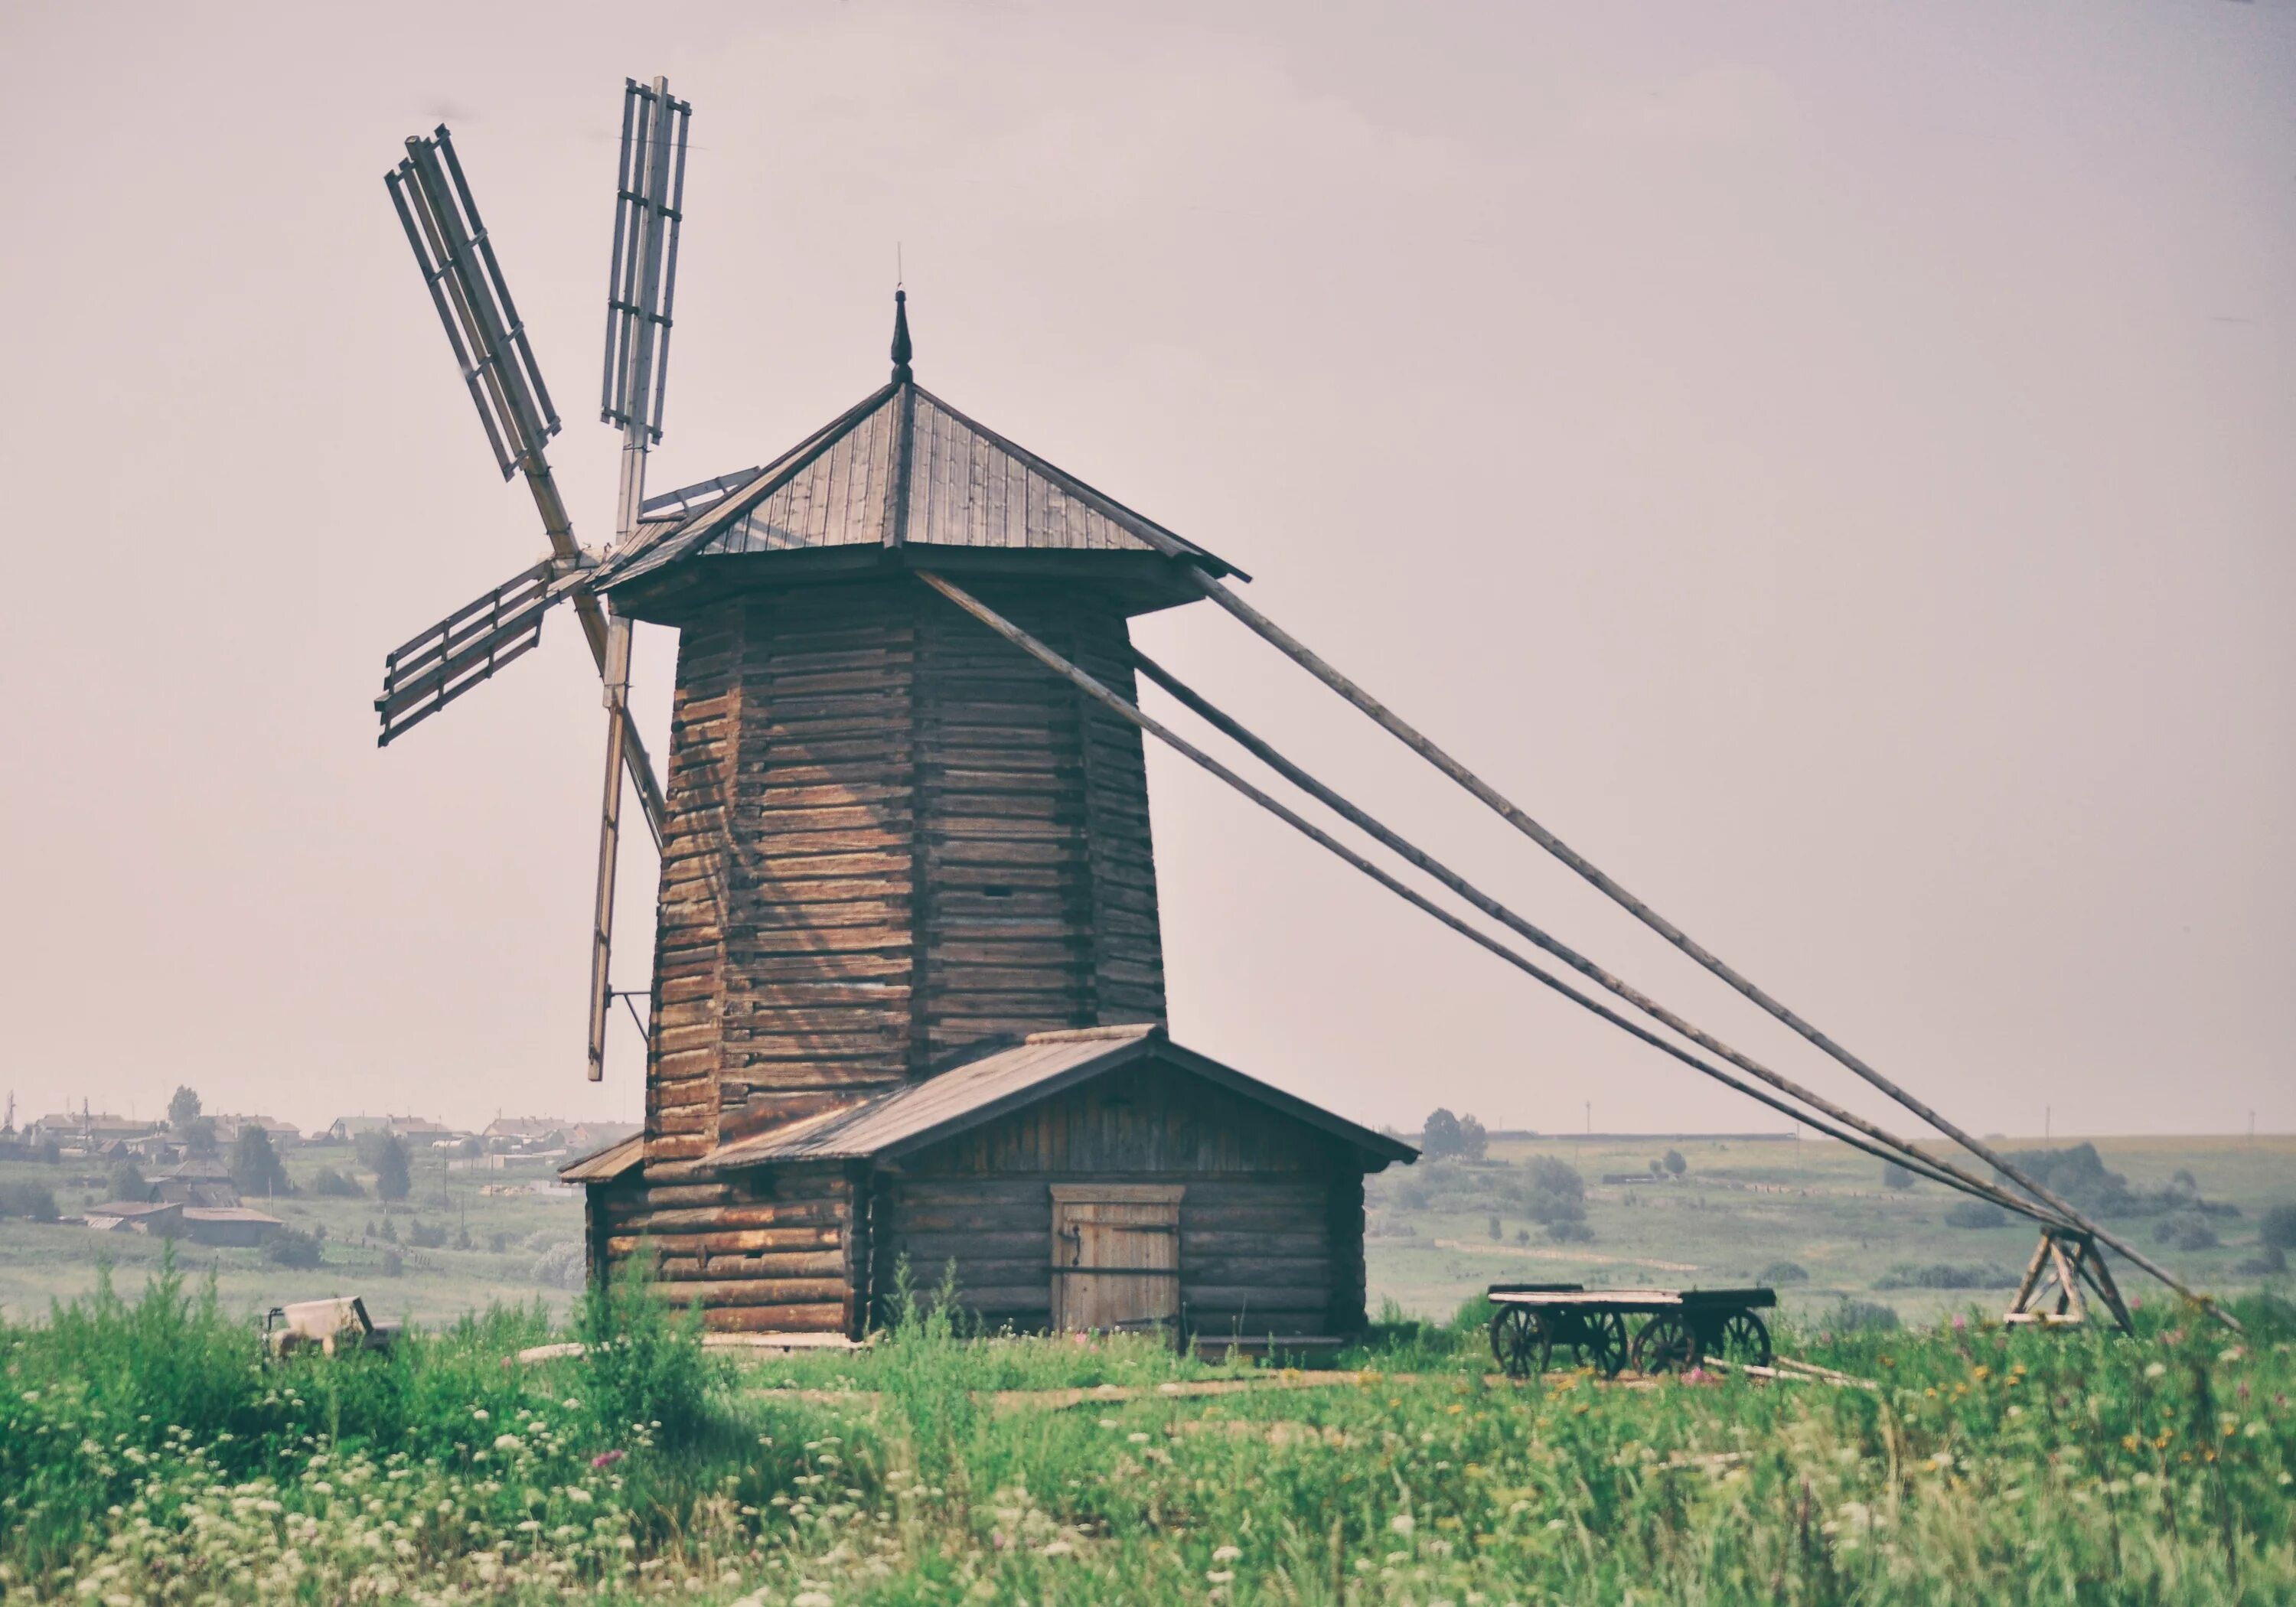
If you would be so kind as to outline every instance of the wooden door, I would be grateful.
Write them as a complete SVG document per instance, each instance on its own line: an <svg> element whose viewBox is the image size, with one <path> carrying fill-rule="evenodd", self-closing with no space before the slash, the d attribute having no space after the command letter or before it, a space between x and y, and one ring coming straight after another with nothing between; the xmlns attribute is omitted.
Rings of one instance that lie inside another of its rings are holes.
<svg viewBox="0 0 2296 1607"><path fill-rule="evenodd" d="M1053 1321L1058 1329L1143 1329L1177 1323L1179 1316L1179 1205L1184 1190L1180 1185L1057 1185L1053 1186Z"/></svg>

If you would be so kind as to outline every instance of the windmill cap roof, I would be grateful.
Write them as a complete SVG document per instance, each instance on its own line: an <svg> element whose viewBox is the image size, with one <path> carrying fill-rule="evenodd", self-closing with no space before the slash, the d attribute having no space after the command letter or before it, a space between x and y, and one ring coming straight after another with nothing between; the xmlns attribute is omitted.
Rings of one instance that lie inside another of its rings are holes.
<svg viewBox="0 0 2296 1607"><path fill-rule="evenodd" d="M653 498L630 545L604 561L594 584L612 592L693 562L764 553L912 548L969 552L1117 553L1189 565L1214 576L1239 573L1221 559L984 427L910 381L890 382L768 464Z"/></svg>

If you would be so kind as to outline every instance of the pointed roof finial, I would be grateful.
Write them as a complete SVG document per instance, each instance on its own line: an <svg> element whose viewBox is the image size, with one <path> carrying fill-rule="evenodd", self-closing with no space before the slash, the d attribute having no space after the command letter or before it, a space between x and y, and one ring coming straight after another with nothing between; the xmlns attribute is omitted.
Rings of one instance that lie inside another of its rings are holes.
<svg viewBox="0 0 2296 1607"><path fill-rule="evenodd" d="M893 363L891 380L894 384L912 383L914 378L911 367L913 349L906 312L906 289L896 288L896 319L890 353Z"/></svg>

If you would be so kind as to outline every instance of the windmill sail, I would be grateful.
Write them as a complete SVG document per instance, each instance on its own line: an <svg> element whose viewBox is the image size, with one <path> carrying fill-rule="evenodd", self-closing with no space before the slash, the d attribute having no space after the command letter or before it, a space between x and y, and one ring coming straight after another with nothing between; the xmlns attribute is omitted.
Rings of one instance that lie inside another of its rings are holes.
<svg viewBox="0 0 2296 1607"><path fill-rule="evenodd" d="M384 746L537 645L544 615L556 596L550 587L557 565L546 559L462 608L387 655L383 690L374 703L382 725L377 745Z"/></svg>
<svg viewBox="0 0 2296 1607"><path fill-rule="evenodd" d="M445 125L430 138L409 137L408 155L385 180L505 480L526 461L538 463L544 443L561 427Z"/></svg>
<svg viewBox="0 0 2296 1607"><path fill-rule="evenodd" d="M609 290L600 418L620 428L643 430L652 442L660 442L673 305L690 105L669 95L662 80L649 87L627 79Z"/></svg>

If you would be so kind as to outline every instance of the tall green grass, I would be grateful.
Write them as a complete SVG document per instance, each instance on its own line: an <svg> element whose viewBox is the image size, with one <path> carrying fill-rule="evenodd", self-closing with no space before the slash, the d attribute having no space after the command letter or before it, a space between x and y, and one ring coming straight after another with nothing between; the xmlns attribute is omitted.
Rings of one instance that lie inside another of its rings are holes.
<svg viewBox="0 0 2296 1607"><path fill-rule="evenodd" d="M582 1357L527 1366L514 1354L549 1333L538 1312L502 1308L377 1356L265 1361L253 1328L168 1269L133 1301L105 1287L37 1327L0 1327L0 1583L9 1600L679 1600L762 1603L1508 1602L2262 1603L2296 1600L2296 1322L2285 1306L2243 1302L2238 1336L2192 1308L2146 1308L2136 1336L2004 1330L1975 1316L1917 1332L1786 1328L1779 1349L1871 1382L1872 1388L1699 1376L1610 1384L1574 1373L1520 1384L1492 1377L1479 1307L1437 1324L1387 1314L1337 1373L1210 1368L1136 1337L1090 1342L968 1332L946 1297L902 1291L891 1326L866 1353L727 1368L700 1349L693 1319L634 1287L594 1295L581 1317ZM786 1389L794 1372L834 1366L841 1389Z"/></svg>
<svg viewBox="0 0 2296 1607"><path fill-rule="evenodd" d="M268 1357L254 1320L224 1312L210 1283L192 1292L169 1256L138 1298L122 1299L105 1273L93 1296L53 1308L46 1324L0 1326L0 1584L75 1577L120 1547L123 1525L150 1564L144 1582L189 1577L164 1561L171 1548L209 1531L210 1507L253 1502L274 1532L273 1554L309 1554L288 1543L299 1522L341 1519L343 1545L357 1551L381 1535L395 1562L436 1563L488 1554L500 1572L504 1536L515 1559L598 1581L709 1532L753 1531L766 1503L803 1470L803 1432L775 1434L785 1410L732 1397L729 1374L700 1348L698 1324L636 1285L594 1292L581 1316L582 1357L527 1367L517 1352L556 1336L543 1308L497 1307L436 1332L408 1331L389 1352ZM342 1511L348 1485L376 1491Z"/></svg>

